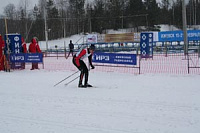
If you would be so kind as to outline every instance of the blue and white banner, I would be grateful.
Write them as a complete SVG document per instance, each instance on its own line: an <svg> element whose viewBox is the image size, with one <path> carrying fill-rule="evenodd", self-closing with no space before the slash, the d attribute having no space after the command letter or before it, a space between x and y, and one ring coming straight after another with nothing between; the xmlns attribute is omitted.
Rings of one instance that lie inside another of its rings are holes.
<svg viewBox="0 0 200 133"><path fill-rule="evenodd" d="M22 62L33 63L42 63L43 61L43 54L41 53L26 53L28 54L22 53L18 53L20 54L10 54L10 61L13 62L19 62L24 63Z"/></svg>
<svg viewBox="0 0 200 133"><path fill-rule="evenodd" d="M15 53L16 54L20 53L22 48L21 35L19 34L6 34L4 37L6 43L5 44L5 48L6 52L4 53L8 54L7 51L9 46L10 53Z"/></svg>
<svg viewBox="0 0 200 133"><path fill-rule="evenodd" d="M141 33L140 44L141 58L152 58L153 54L153 33Z"/></svg>
<svg viewBox="0 0 200 133"><path fill-rule="evenodd" d="M103 63L118 64L134 65L138 64L137 63L137 61L136 54L124 54L108 53L104 53L96 52L98 53L94 53L93 58L93 62L99 63Z"/></svg>
<svg viewBox="0 0 200 133"><path fill-rule="evenodd" d="M177 41L183 41L184 39L184 35L183 31L166 31L164 32L158 32L158 41L162 42L166 41L170 42ZM188 41L193 41L200 40L200 30L189 30L187 31L188 37Z"/></svg>

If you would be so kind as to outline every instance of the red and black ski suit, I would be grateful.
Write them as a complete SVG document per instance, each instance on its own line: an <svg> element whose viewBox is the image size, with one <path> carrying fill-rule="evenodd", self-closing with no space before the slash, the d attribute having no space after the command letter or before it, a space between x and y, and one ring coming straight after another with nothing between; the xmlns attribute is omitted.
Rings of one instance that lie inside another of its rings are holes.
<svg viewBox="0 0 200 133"><path fill-rule="evenodd" d="M93 70L94 68L94 66L92 64L92 53L90 53L89 48L86 48L82 50L77 53L73 56L73 63L81 72L80 74L79 85L82 85L82 81L85 74L85 80L84 85L87 85L88 81L88 75L89 77L88 69L86 65L83 60L84 58L88 57L89 62L91 67L92 67Z"/></svg>

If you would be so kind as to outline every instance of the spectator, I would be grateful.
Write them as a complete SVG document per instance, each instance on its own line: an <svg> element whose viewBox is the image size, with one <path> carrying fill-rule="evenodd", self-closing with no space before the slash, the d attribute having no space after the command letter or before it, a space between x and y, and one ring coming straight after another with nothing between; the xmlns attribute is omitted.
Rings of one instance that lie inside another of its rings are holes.
<svg viewBox="0 0 200 133"><path fill-rule="evenodd" d="M70 40L69 47L70 50L67 57L66 56L66 60L69 56L71 52L72 56L73 58L74 45L72 42L72 40Z"/></svg>
<svg viewBox="0 0 200 133"><path fill-rule="evenodd" d="M0 33L0 70L4 70L4 57L3 53L4 45L4 41Z"/></svg>
<svg viewBox="0 0 200 133"><path fill-rule="evenodd" d="M29 44L29 52L32 53L41 53L40 46L39 48L38 42L35 37L32 39L30 46ZM31 70L38 69L40 69L38 67L38 63L32 63L32 67Z"/></svg>
<svg viewBox="0 0 200 133"><path fill-rule="evenodd" d="M22 53L27 53L27 49L26 42L25 42L23 37L21 38L22 44ZM25 62L20 65L22 65L22 69L25 69Z"/></svg>

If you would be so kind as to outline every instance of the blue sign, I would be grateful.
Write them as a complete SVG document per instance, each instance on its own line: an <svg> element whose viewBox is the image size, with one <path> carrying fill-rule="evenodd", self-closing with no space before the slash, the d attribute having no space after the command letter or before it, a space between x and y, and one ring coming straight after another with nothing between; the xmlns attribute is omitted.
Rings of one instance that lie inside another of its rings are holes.
<svg viewBox="0 0 200 133"><path fill-rule="evenodd" d="M4 37L5 43L5 47L4 52L6 56L6 58L10 58L9 57L8 55L12 53L13 54L19 54L21 52L22 48L21 35L19 34L6 34ZM12 63L11 66L12 69L18 69L22 67L20 63Z"/></svg>
<svg viewBox="0 0 200 133"><path fill-rule="evenodd" d="M141 58L152 58L153 54L153 33L141 33L140 40L140 44Z"/></svg>
<svg viewBox="0 0 200 133"><path fill-rule="evenodd" d="M136 65L137 63L137 61L136 54L124 54L108 53L103 53L97 52L99 53L94 53L93 58L93 62L99 63L103 63L118 64L123 64L132 65Z"/></svg>
<svg viewBox="0 0 200 133"><path fill-rule="evenodd" d="M10 61L13 62L19 62L23 63L23 62L38 63L42 63L43 61L43 54L41 53L26 53L28 54L24 53L19 53L21 54L10 54Z"/></svg>
<svg viewBox="0 0 200 133"><path fill-rule="evenodd" d="M5 42L6 42L5 45L5 54L8 54L8 52L11 53L17 54L21 52L22 47L21 36L20 34L8 34L4 36ZM9 50L11 51L8 51Z"/></svg>
<svg viewBox="0 0 200 133"><path fill-rule="evenodd" d="M159 32L158 35L158 39L159 39L158 41L162 42L166 41L170 42L177 41L183 41L184 39L184 35L183 31L167 31L163 32ZM200 40L200 30L189 30L187 31L188 37L188 41L193 41Z"/></svg>

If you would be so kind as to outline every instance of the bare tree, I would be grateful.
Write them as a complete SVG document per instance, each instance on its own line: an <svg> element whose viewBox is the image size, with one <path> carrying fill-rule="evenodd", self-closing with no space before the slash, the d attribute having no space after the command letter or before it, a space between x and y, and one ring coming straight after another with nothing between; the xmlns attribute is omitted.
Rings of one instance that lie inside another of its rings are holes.
<svg viewBox="0 0 200 133"><path fill-rule="evenodd" d="M15 19L16 13L15 5L13 4L8 4L4 9L4 13L6 16L7 17L11 19Z"/></svg>

